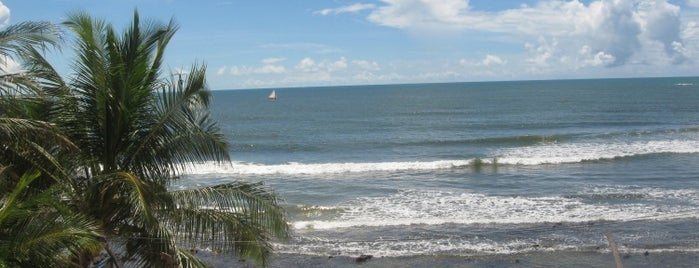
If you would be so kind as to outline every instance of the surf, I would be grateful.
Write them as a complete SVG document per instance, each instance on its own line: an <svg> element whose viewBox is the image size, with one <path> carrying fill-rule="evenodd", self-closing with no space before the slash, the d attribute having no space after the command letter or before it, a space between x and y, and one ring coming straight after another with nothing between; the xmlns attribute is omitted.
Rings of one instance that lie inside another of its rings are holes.
<svg viewBox="0 0 699 268"><path fill-rule="evenodd" d="M513 196L491 195L467 192L413 190L404 190L388 196L358 198L335 207L323 209L336 212L336 216L332 219L294 221L292 226L298 230L335 230L344 228L455 224L460 225L511 225L557 223L582 223L606 221L613 222L635 221L641 219L666 220L698 217L699 192L691 190L678 190L643 187L619 187L613 186L601 187L597 186L587 189L575 195L549 196ZM621 195L627 201L623 204L602 201L609 199L617 199ZM668 206L669 201L674 204Z"/></svg>
<svg viewBox="0 0 699 268"><path fill-rule="evenodd" d="M657 140L652 141L617 142L605 143L548 143L529 146L505 148L497 150L490 155L460 159L373 162L311 163L304 163L292 162L280 164L272 164L241 162L234 162L230 164L204 163L193 164L190 169L186 170L184 174L191 175L218 174L223 175L308 175L376 172L425 171L450 169L477 168L484 166L550 165L569 164L593 161L610 160L657 154L694 154L699 153L699 140Z"/></svg>

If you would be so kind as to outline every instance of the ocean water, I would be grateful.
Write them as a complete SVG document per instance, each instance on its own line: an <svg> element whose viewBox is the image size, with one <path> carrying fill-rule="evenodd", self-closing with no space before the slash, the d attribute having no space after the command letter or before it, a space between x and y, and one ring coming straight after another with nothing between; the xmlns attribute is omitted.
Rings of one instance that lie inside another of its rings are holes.
<svg viewBox="0 0 699 268"><path fill-rule="evenodd" d="M290 240L275 242L275 252L281 256L346 257L368 254L378 257L410 259L415 257L468 258L515 256L532 253L605 254L610 251L606 234L612 233L624 254L657 256L670 253L697 256L699 248L699 78L622 79L498 82L276 89L278 100L270 101L266 98L271 90L245 90L215 91L212 112L231 145L232 166L222 166L204 162L189 172L177 187L194 187L236 180L262 181L281 196L293 229ZM697 258L684 258L680 264L692 266Z"/></svg>

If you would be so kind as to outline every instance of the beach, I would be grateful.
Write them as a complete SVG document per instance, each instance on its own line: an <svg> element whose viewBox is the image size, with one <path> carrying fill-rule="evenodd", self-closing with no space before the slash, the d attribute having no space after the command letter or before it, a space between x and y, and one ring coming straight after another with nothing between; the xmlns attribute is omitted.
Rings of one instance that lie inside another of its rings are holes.
<svg viewBox="0 0 699 268"><path fill-rule="evenodd" d="M613 234L626 267L696 267L699 263L699 134L699 78L656 78L493 82L277 89L275 102L266 99L272 90L215 91L212 112L229 141L232 165L198 164L174 188L191 188L238 180L263 182L282 198L293 233L287 241L276 241L270 267L614 267L614 260L605 234ZM199 251L218 267L245 267L251 264L203 250ZM357 264L357 256L373 256Z"/></svg>
<svg viewBox="0 0 699 268"><path fill-rule="evenodd" d="M450 256L433 256L435 255L404 257L375 257L363 262L356 262L356 256L314 256L281 254L273 256L268 267L340 267L456 267L472 268L483 267L615 267L615 261L610 252L562 252L538 252L508 255L477 256L468 257ZM621 259L625 267L695 267L699 260L699 254L693 253L651 253L647 255L641 254L624 254ZM255 267L254 265L234 258L217 257L203 257L215 267Z"/></svg>

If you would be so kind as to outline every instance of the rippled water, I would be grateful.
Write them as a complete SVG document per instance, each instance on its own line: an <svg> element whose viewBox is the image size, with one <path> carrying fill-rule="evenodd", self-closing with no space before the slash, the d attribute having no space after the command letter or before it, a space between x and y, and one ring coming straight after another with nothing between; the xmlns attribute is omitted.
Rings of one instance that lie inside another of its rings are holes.
<svg viewBox="0 0 699 268"><path fill-rule="evenodd" d="M193 187L234 180L264 181L283 197L293 228L292 239L276 244L277 252L314 256L371 254L379 256L476 256L547 251L601 252L607 249L606 232L613 232L626 252L696 252L699 248L699 126L699 78L654 78L647 79L572 80L277 89L277 101L267 101L268 90L215 91L213 112L231 143L232 166L202 164L190 172L178 187Z"/></svg>

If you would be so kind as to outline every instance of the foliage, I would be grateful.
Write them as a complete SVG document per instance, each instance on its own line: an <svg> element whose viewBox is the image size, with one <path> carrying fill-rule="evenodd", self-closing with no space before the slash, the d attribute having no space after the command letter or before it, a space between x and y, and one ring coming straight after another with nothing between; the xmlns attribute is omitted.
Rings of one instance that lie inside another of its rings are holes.
<svg viewBox="0 0 699 268"><path fill-rule="evenodd" d="M83 215L75 213L58 202L57 194L61 192L59 184L42 191L38 191L32 187L40 173L35 171L26 173L18 179L9 168L5 168L0 171L0 183L3 187L0 193L0 267L65 267L74 264L74 257L84 253L97 254L102 247L98 226L91 220Z"/></svg>
<svg viewBox="0 0 699 268"><path fill-rule="evenodd" d="M0 85L0 171L1 201L0 216L0 266L55 263L60 266L70 261L79 266L87 266L99 252L106 252L110 257L104 260L116 266L161 267L201 267L206 265L188 252L187 248L201 246L255 260L264 265L271 251L270 239L286 237L288 230L285 214L272 190L258 183L237 182L208 188L168 191L180 174L193 164L208 161L229 162L227 144L208 111L211 96L205 83L206 66L194 64L182 80L182 74L175 78L162 73L164 51L177 29L176 23L143 22L135 11L132 24L120 35L112 25L83 13L70 14L64 25L76 36L72 79L65 81L44 58L37 44L55 45L56 41L38 42L31 34L25 37L26 46L12 44L0 52L21 56L26 70L22 73L0 77L5 84ZM59 234L45 251L37 251L31 246L18 246L23 235L43 235L43 230L55 230L55 234L74 233L77 239L69 243ZM10 168L20 171L21 177L11 175ZM38 217L50 217L53 221L40 222ZM0 34L0 47L4 39Z"/></svg>
<svg viewBox="0 0 699 268"><path fill-rule="evenodd" d="M238 254L264 263L271 250L269 240L273 237L284 237L288 227L275 195L267 189L259 185L241 182L217 187L171 192L167 189L191 163L211 161L229 161L226 142L208 113L208 107L211 97L205 83L206 67L195 64L187 74L185 80L162 79L161 69L164 51L177 28L173 21L163 24L155 22L141 23L139 16L135 11L132 24L120 36L112 26L83 13L71 15L65 25L77 36L75 71L74 79L68 83L69 93L61 97L66 108L60 112L55 120L68 137L79 147L77 170L83 170L84 177L75 181L71 199L79 210L99 221L109 243L122 244L129 259L140 266L163 266L163 256L172 256L174 262L186 266L199 263L177 246L180 239L186 244L206 244L214 249Z"/></svg>

